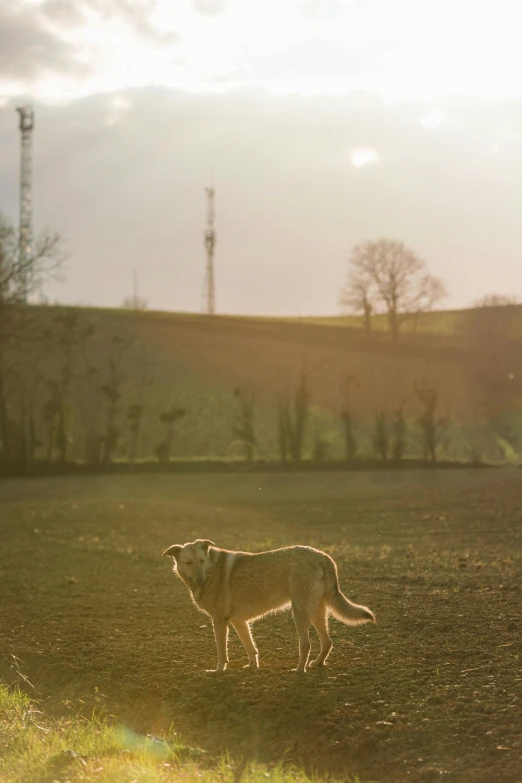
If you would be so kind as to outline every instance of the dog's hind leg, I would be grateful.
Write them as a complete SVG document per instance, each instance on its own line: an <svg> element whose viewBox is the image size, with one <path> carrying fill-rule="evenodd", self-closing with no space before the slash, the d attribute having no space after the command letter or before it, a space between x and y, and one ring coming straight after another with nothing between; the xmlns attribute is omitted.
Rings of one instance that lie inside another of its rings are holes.
<svg viewBox="0 0 522 783"><path fill-rule="evenodd" d="M298 608L292 601L292 607L295 623L299 638L299 660L298 665L295 671L302 674L306 669L311 647L309 635L310 621L310 617L307 611L300 607Z"/></svg>
<svg viewBox="0 0 522 783"><path fill-rule="evenodd" d="M312 661L309 665L309 668L323 666L333 646L331 639L328 632L328 616L326 612L326 608L323 603L312 616L312 622L318 634L320 642L320 652L317 658Z"/></svg>
<svg viewBox="0 0 522 783"><path fill-rule="evenodd" d="M220 618L216 618L212 618L217 650L217 656L218 658L216 671L221 672L225 670L228 662L227 650L228 634L228 623Z"/></svg>
<svg viewBox="0 0 522 783"><path fill-rule="evenodd" d="M249 624L245 621L235 620L232 623L240 640L244 647L248 655L250 668L255 669L259 668L258 657L258 652L252 637Z"/></svg>

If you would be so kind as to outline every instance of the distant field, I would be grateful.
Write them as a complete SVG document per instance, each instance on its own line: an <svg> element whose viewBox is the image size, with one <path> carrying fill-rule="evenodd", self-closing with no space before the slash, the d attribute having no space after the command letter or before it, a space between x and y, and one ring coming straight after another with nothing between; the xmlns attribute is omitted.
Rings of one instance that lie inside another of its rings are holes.
<svg viewBox="0 0 522 783"><path fill-rule="evenodd" d="M163 738L172 726L183 743L208 751L210 761L228 750L234 765L242 758L267 763L296 763L343 780L355 773L365 782L519 783L522 778L520 651L522 642L521 470L503 470L413 473L92 477L0 483L2 618L0 649L4 677L16 679L9 664L15 654L48 714L89 715L95 706L119 725ZM290 670L296 663L297 639L290 615L274 615L253 626L263 668L256 676L242 669L246 657L236 638L231 636L230 670L221 677L204 672L216 663L210 620L197 611L161 553L167 545L207 536L223 547L258 550L296 543L315 545L331 553L338 563L343 592L375 610L380 626L350 629L332 620L334 648L327 669L297 678ZM91 780L103 779L103 772L91 770Z"/></svg>
<svg viewBox="0 0 522 783"><path fill-rule="evenodd" d="M472 314L479 313L479 317L483 308L433 311L405 317L400 332L401 339L407 343L427 337L439 338L442 345L449 341L455 345L462 345L465 341L466 326ZM258 316L224 316L215 317L224 322L228 321L238 326L251 324L266 325L288 324L339 327L347 328L355 333L365 334L361 317L356 315L280 317ZM384 315L375 315L372 320L372 331L375 331L379 339L390 336L388 318ZM168 317L176 320L196 322L207 317L192 313L171 313L158 312L154 314L159 318ZM510 312L517 322L519 330L522 326L522 306L510 306ZM113 314L125 312L120 310L112 310ZM133 315L132 310L127 313Z"/></svg>
<svg viewBox="0 0 522 783"><path fill-rule="evenodd" d="M464 310L457 311L442 311L423 313L416 317L406 320L402 328L402 335L405 339L409 339L413 336L433 335L442 338L450 338L457 343L462 342L463 332L468 311ZM310 317L304 319L307 323L362 329L362 322L360 317L354 316L336 316L332 317ZM377 332L389 332L389 327L386 315L374 316L372 327Z"/></svg>
<svg viewBox="0 0 522 783"><path fill-rule="evenodd" d="M444 339L450 337L457 343L461 341L466 320L472 310L445 310L422 313L414 317L407 317L401 329L401 336L408 341L414 336L431 335L438 336ZM364 332L362 318L356 315L322 316L240 316L227 314L216 316L214 320L236 324L239 328L243 325L254 324L262 325L295 324L303 324L321 326L343 327L360 333ZM145 311L148 316L196 323L207 318L197 313L169 313L162 311ZM389 331L388 318L384 315L373 316L372 327L378 334ZM103 312L135 317L133 310L108 309ZM85 311L97 312L97 308L85 308Z"/></svg>
<svg viewBox="0 0 522 783"><path fill-rule="evenodd" d="M101 451L109 428L116 442L112 458L126 460L133 449L131 409L137 405L144 410L134 449L136 459L154 459L167 431L161 417L164 411L181 408L186 413L173 427L171 458L223 458L236 435L237 389L246 390L255 397L254 430L260 459L279 459L278 405L292 399L304 373L310 394L310 413L302 457L309 458L319 440L326 458L342 460L345 454L343 412L350 408L359 457L374 456L375 416L384 411L390 436L398 404L402 404L406 428L405 456L416 458L424 456L418 421L424 411L415 392L416 383L433 389L439 397L435 417L450 424L439 458L466 461L517 459L518 443L522 444L522 422L517 398L522 398L522 351L515 345L485 350L482 364L470 353L465 328L469 311L432 313L420 317L414 333L408 324L398 345L393 345L382 316L369 336L362 330L359 319L272 319L107 310L42 307L33 309L32 332L22 344L12 343L6 392L10 419L21 431L33 419L36 459L58 459L56 420L50 421L56 385L64 375L64 356L70 356L69 381L64 404L68 460L92 460L92 452ZM106 389L116 378L115 405ZM74 329L61 325L63 317L76 319ZM487 346L481 331L474 345Z"/></svg>

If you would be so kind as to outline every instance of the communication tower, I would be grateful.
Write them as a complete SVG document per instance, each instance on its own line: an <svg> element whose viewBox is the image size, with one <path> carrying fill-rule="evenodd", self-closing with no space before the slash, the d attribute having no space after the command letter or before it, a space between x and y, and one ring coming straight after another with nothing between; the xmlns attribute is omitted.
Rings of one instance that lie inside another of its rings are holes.
<svg viewBox="0 0 522 783"><path fill-rule="evenodd" d="M207 200L207 215L206 226L204 234L204 242L207 254L206 269L206 311L208 315L214 315L215 311L215 288L214 265L214 253L216 241L216 234L214 226L214 200L215 190L211 185L205 189Z"/></svg>
<svg viewBox="0 0 522 783"><path fill-rule="evenodd" d="M20 265L22 276L22 299L27 302L28 290L28 273L33 250L32 210L32 134L34 126L34 112L31 105L21 105L15 110L20 114L21 150L20 187L20 216L19 239Z"/></svg>

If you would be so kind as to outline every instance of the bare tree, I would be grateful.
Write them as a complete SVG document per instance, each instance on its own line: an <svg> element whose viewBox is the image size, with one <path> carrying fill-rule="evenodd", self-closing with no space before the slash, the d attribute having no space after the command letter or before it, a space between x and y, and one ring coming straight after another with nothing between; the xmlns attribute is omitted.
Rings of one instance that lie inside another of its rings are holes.
<svg viewBox="0 0 522 783"><path fill-rule="evenodd" d="M106 402L106 419L105 434L102 439L103 450L102 457L104 469L108 470L113 455L118 445L121 433L117 421L119 404L122 396L122 385L125 377L122 368L122 364L124 353L127 347L122 338L114 335L108 361L108 371L105 381L101 386L101 392Z"/></svg>
<svg viewBox="0 0 522 783"><path fill-rule="evenodd" d="M341 391L343 399L342 409L340 414L343 425L345 444L345 458L348 463L352 462L357 455L358 446L355 434L352 400L352 387L359 384L356 378L353 374L348 373L345 377L342 386Z"/></svg>
<svg viewBox="0 0 522 783"><path fill-rule="evenodd" d="M477 307L504 307L515 306L519 304L519 300L517 296L494 294L487 294L475 301L474 306Z"/></svg>
<svg viewBox="0 0 522 783"><path fill-rule="evenodd" d="M394 418L392 424L392 443L391 447L393 459L399 461L403 459L405 450L406 442L407 425L404 413L405 401L403 397L399 397L394 410Z"/></svg>
<svg viewBox="0 0 522 783"><path fill-rule="evenodd" d="M18 235L10 222L0 212L0 310L10 305L19 304L24 301L26 293L31 293L39 289L46 278L57 271L65 259L65 254L61 237L56 233L44 233L36 241L34 251L29 257L20 253Z"/></svg>
<svg viewBox="0 0 522 783"><path fill-rule="evenodd" d="M374 313L374 305L371 299L371 291L372 285L370 280L362 276L354 275L350 277L349 284L342 290L340 299L341 307L348 312L354 312L362 315L365 331L369 333L372 327L372 316Z"/></svg>
<svg viewBox="0 0 522 783"><path fill-rule="evenodd" d="M57 271L65 259L65 254L60 236L55 233L42 234L35 242L34 252L29 256L20 253L19 237L11 223L0 213L0 463L10 463L9 454L17 450L13 442L15 429L10 424L6 379L11 369L8 365L8 350L15 341L24 340L28 332L27 325L30 310L24 305L26 295L39 291L44 280Z"/></svg>
<svg viewBox="0 0 522 783"><path fill-rule="evenodd" d="M374 421L373 444L375 453L384 461L387 461L390 443L390 437L387 418L385 410L379 409L374 412Z"/></svg>
<svg viewBox="0 0 522 783"><path fill-rule="evenodd" d="M443 298L447 294L443 281L427 273L425 262L401 242L384 239L380 239L355 246L351 254L348 281L342 293L342 300L358 312L363 312L368 320L376 306L382 306L386 313L394 341L398 339L399 331L404 320L412 315L430 310L436 302Z"/></svg>
<svg viewBox="0 0 522 783"><path fill-rule="evenodd" d="M253 460L257 441L255 433L255 393L250 389L237 387L234 391L234 398L236 405L235 415L233 423L233 436L239 440L246 443L246 455L249 460Z"/></svg>
<svg viewBox="0 0 522 783"><path fill-rule="evenodd" d="M143 311L147 310L148 306L148 300L145 298L138 295L133 295L124 297L122 304L122 309L129 309L137 311Z"/></svg>
<svg viewBox="0 0 522 783"><path fill-rule="evenodd" d="M290 446L289 447L290 415L290 407L289 402L285 399L279 399L277 407L277 420L278 444L281 461L283 463L287 462Z"/></svg>
<svg viewBox="0 0 522 783"><path fill-rule="evenodd" d="M151 372L151 366L144 355L139 363L142 368L142 375L135 401L127 407L127 418L129 425L130 432L128 453L129 459L129 470L134 470L135 464L138 454L138 449L146 407L146 392L154 383Z"/></svg>
<svg viewBox="0 0 522 783"><path fill-rule="evenodd" d="M182 419L187 415L189 411L183 408L176 408L172 403L171 406L162 412L159 417L161 422L166 425L166 430L165 439L156 446L156 454L159 462L164 463L170 462L171 453L174 436L174 426L176 422Z"/></svg>
<svg viewBox="0 0 522 783"><path fill-rule="evenodd" d="M308 376L303 372L298 386L291 401L287 399L279 401L278 410L278 433L279 449L282 462L286 462L288 454L294 463L301 463L305 435L309 416L310 394L308 383Z"/></svg>
<svg viewBox="0 0 522 783"><path fill-rule="evenodd" d="M58 452L59 463L64 466L67 461L69 444L72 440L72 387L75 374L75 360L84 332L84 326L77 311L61 308L53 319L53 327L47 331L47 344L56 357L55 362L51 362L54 371L50 378L45 379L50 395L44 405L43 413L47 431L47 443L46 458L48 462L52 462L54 449Z"/></svg>
<svg viewBox="0 0 522 783"><path fill-rule="evenodd" d="M422 413L418 420L418 424L421 430L423 442L423 453L424 459L430 459L434 464L437 460L437 449L450 425L450 420L448 416L444 417L436 417L436 413L439 401L439 394L435 388L425 382L414 382L414 392L423 409Z"/></svg>

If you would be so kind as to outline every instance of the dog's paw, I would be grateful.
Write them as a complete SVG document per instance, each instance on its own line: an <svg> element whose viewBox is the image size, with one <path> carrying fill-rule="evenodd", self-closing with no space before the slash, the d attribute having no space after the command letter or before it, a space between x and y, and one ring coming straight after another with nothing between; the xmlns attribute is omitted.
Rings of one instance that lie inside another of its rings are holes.
<svg viewBox="0 0 522 783"><path fill-rule="evenodd" d="M326 666L326 664L324 661L320 661L316 659L308 664L308 668L322 668Z"/></svg>

